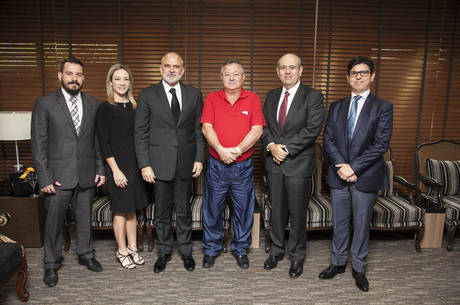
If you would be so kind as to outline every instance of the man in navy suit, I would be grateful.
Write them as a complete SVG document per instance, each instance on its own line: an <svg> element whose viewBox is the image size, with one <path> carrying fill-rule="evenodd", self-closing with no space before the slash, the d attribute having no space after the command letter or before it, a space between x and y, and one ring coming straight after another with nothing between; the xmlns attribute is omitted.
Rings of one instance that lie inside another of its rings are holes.
<svg viewBox="0 0 460 305"><path fill-rule="evenodd" d="M323 136L324 148L329 158L328 183L331 188L331 198L332 202L334 231L332 244L331 265L319 274L319 279L331 279L338 274L344 273L348 257L348 249L350 226L350 222L353 217L353 238L351 246L352 266L352 274L355 279L356 286L361 290L367 292L369 288L369 284L366 275L369 234L369 225L378 191L388 188L386 167L382 156L387 151L391 137L393 121L393 105L387 101L375 96L370 93L370 87L375 77L374 64L369 58L359 56L348 62L347 80L352 89L351 95L331 104Z"/></svg>

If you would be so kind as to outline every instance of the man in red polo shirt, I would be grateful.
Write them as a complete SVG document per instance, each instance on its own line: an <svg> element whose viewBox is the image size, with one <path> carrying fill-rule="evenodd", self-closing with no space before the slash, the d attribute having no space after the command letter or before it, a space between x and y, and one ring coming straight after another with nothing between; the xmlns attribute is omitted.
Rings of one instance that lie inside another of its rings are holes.
<svg viewBox="0 0 460 305"><path fill-rule="evenodd" d="M254 150L254 145L262 135L265 124L260 100L257 94L244 90L242 86L245 79L244 68L239 60L228 60L221 66L221 79L225 89L211 93L207 96L204 106L201 119L203 133L209 145L210 157L208 163L205 189L202 209L204 233L202 243L205 253L203 261L203 268L213 267L216 257L221 253L224 234L222 213L224 208L226 194L230 194L234 210L233 221L234 234L231 244L231 249L239 267L246 270L249 266L247 251L251 243L251 232L255 199L255 194L253 178L253 168L251 156Z"/></svg>

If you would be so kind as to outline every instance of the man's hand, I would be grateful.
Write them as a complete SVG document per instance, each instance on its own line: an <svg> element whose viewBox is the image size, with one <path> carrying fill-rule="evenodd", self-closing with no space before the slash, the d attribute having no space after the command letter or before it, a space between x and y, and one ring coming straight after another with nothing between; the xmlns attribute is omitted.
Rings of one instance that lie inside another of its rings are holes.
<svg viewBox="0 0 460 305"><path fill-rule="evenodd" d="M192 170L193 174L192 177L195 178L197 178L200 174L202 170L203 166L204 165L200 162L194 162L193 171Z"/></svg>
<svg viewBox="0 0 460 305"><path fill-rule="evenodd" d="M126 177L122 171L120 170L118 170L113 172L113 178L115 183L117 187L121 188L125 188L128 184L128 181Z"/></svg>
<svg viewBox="0 0 460 305"><path fill-rule="evenodd" d="M346 180L348 182L352 183L356 183L357 179L357 175L355 174L353 175Z"/></svg>
<svg viewBox="0 0 460 305"><path fill-rule="evenodd" d="M98 184L96 186L98 187L105 183L105 176L101 175L98 175L96 174L94 181L94 182Z"/></svg>
<svg viewBox="0 0 460 305"><path fill-rule="evenodd" d="M275 163L279 164L285 160L288 155L288 153L289 152L285 151L286 145L280 144L270 144L268 148L272 154L273 160Z"/></svg>
<svg viewBox="0 0 460 305"><path fill-rule="evenodd" d="M341 179L346 181L354 175L356 176L354 171L349 164L338 164L335 166L339 168L337 172L338 175ZM357 177L356 178L357 180Z"/></svg>
<svg viewBox="0 0 460 305"><path fill-rule="evenodd" d="M155 175L153 169L149 166L148 166L141 169L141 173L144 180L149 183L155 183L156 176Z"/></svg>
<svg viewBox="0 0 460 305"><path fill-rule="evenodd" d="M54 189L54 185L59 186L61 186L61 184L57 181L56 180L53 186L53 184L48 185L40 189L40 190L42 193L51 194L55 194L56 192L55 187Z"/></svg>
<svg viewBox="0 0 460 305"><path fill-rule="evenodd" d="M221 160L226 164L230 164L235 161L238 157L238 153L236 149L235 151L235 148L227 148L223 147L218 150L217 151L218 154Z"/></svg>

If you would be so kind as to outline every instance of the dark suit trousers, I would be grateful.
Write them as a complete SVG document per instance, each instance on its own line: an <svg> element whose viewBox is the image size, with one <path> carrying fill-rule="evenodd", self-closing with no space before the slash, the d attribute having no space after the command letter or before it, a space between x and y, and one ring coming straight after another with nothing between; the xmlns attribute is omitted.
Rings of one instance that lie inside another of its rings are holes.
<svg viewBox="0 0 460 305"><path fill-rule="evenodd" d="M73 209L76 223L76 235L77 243L76 247L77 253L81 258L90 258L94 257L94 250L92 246L91 225L91 209L95 191L94 187L83 189L77 186L76 188L64 190L56 188L56 194L50 195L46 195L45 200L45 205L47 210L45 226L44 249L44 255L45 269L50 268L59 268L62 261L62 237L63 227L68 209L69 203L72 202Z"/></svg>
<svg viewBox="0 0 460 305"><path fill-rule="evenodd" d="M176 213L176 232L178 248L179 252L184 255L191 255L192 246L191 242L192 226L192 214L190 201L192 182L192 178L186 179L182 179L176 169L176 174L174 179L169 181L161 180L156 179L154 186L156 207L155 205L155 223L157 235L157 246L159 255L172 253L173 242L172 217L173 207L175 207Z"/></svg>
<svg viewBox="0 0 460 305"><path fill-rule="evenodd" d="M288 249L289 259L294 262L303 262L306 254L306 240L307 236L306 225L306 214L307 206L311 193L311 177L289 177L282 174L278 174L268 173L269 190L271 199L272 211L271 217L272 221L270 234L272 242L270 250L270 255L280 256L284 256L285 231L289 218L291 223L291 230L289 234Z"/></svg>
<svg viewBox="0 0 460 305"><path fill-rule="evenodd" d="M369 225L372 215L373 208L377 195L375 192L362 192L356 189L355 185L351 185L342 189L337 189L331 188L331 196L333 216L333 225L334 229L332 245L332 253L331 262L332 264L341 266L346 264L348 259L348 248L350 233L350 222L353 217L353 238L351 246L352 266L355 271L360 272L366 272L367 264L366 258L368 253L369 233Z"/></svg>

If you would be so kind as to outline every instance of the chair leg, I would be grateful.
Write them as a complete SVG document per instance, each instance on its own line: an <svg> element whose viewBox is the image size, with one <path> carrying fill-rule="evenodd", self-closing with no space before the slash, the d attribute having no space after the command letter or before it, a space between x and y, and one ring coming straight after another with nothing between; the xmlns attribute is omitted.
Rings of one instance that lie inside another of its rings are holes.
<svg viewBox="0 0 460 305"><path fill-rule="evenodd" d="M154 226L148 226L146 227L146 231L148 238L148 252L152 252L154 247L153 227Z"/></svg>
<svg viewBox="0 0 460 305"><path fill-rule="evenodd" d="M70 225L65 223L63 231L64 245L64 251L67 252L69 251L71 243Z"/></svg>
<svg viewBox="0 0 460 305"><path fill-rule="evenodd" d="M422 239L424 235L425 228L424 227L420 227L416 232L414 237L415 245L416 252L420 253L421 251L421 249L420 244Z"/></svg>
<svg viewBox="0 0 460 305"><path fill-rule="evenodd" d="M16 288L17 294L21 301L26 303L29 299L30 294L29 293L26 289L26 285L28 277L28 267L26 258L24 255L21 265L21 269L18 273L17 275Z"/></svg>
<svg viewBox="0 0 460 305"><path fill-rule="evenodd" d="M447 225L447 251L452 251L454 244L455 238L455 234L457 227L452 225Z"/></svg>
<svg viewBox="0 0 460 305"><path fill-rule="evenodd" d="M269 253L270 247L271 245L270 230L271 229L267 228L265 230L265 252L268 253Z"/></svg>
<svg viewBox="0 0 460 305"><path fill-rule="evenodd" d="M144 248L143 247L143 238L144 226L137 226L137 249L142 252Z"/></svg>

